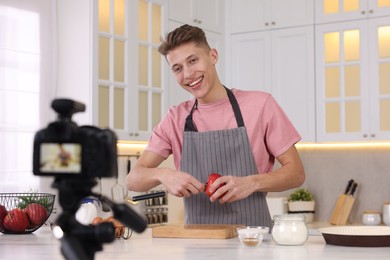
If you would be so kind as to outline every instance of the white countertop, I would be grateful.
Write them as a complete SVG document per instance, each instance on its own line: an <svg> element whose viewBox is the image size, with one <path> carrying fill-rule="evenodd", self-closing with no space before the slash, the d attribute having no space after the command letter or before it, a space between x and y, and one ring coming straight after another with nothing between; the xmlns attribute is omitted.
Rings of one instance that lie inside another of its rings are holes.
<svg viewBox="0 0 390 260"><path fill-rule="evenodd" d="M280 246L275 244L271 238L266 239L260 247L252 248L245 247L240 244L237 237L229 239L184 239L152 238L151 230L149 227L144 233L140 234L134 233L129 240L117 239L112 243L104 245L103 251L96 253L95 259L167 259L171 260L214 259L287 259L291 260L300 259L390 259L390 247L367 248L351 247L346 247L327 245L321 235L310 235L306 243L301 246ZM48 227L43 227L32 234L24 235L10 235L0 234L0 259L36 259L43 260L64 259L60 252L60 241L56 240ZM314 229L308 234L318 234Z"/></svg>

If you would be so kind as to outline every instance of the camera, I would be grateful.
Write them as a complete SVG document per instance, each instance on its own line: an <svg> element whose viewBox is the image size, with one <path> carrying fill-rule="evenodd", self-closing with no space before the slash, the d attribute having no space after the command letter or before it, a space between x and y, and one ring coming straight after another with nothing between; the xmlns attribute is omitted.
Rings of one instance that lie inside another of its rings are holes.
<svg viewBox="0 0 390 260"><path fill-rule="evenodd" d="M58 113L58 117L57 121L50 123L47 128L43 129L36 133L34 141L33 169L34 175L45 176L78 176L82 178L107 177L116 177L118 173L117 164L117 150L116 146L117 140L115 133L108 129L102 129L92 126L84 126L78 127L76 123L72 121L72 115L77 112L81 112L85 111L85 105L79 102L67 99L55 99L52 103L52 108Z"/></svg>
<svg viewBox="0 0 390 260"><path fill-rule="evenodd" d="M118 177L117 152L117 139L115 133L108 129L102 129L92 126L84 126L78 127L76 123L72 121L72 114L85 111L85 105L79 102L68 99L54 99L51 106L58 114L57 120L49 124L48 127L37 132L34 139L33 154L33 174L40 176L54 176L52 187L58 189L58 196L62 211L55 223L53 233L61 242L61 251L65 259L93 260L96 252L103 250L102 244L114 241L115 237L115 230L113 224L106 222L95 225L84 225L78 222L75 215L80 206L83 199L89 197L94 197L110 208L115 218L128 227L139 233L144 231L147 225L146 220L139 215L124 203L118 204L100 194L92 192L93 187L97 184L97 177Z"/></svg>

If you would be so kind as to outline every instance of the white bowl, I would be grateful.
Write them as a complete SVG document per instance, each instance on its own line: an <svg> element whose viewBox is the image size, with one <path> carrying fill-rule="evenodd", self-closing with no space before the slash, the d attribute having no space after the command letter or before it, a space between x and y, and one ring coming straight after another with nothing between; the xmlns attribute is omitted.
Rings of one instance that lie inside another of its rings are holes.
<svg viewBox="0 0 390 260"><path fill-rule="evenodd" d="M269 233L269 228L265 226L248 226L244 227L238 227L237 230L238 236L241 243L246 246L251 247L255 247L261 245L264 237L266 235Z"/></svg>

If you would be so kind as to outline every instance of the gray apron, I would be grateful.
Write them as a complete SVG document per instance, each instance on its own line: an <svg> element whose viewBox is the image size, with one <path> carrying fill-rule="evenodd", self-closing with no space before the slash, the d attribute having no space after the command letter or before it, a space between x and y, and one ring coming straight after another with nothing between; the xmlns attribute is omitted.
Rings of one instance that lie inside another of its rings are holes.
<svg viewBox="0 0 390 260"><path fill-rule="evenodd" d="M245 176L258 173L257 168L251 148L239 106L231 90L225 87L237 121L238 128L203 132L198 132L192 120L193 111L197 108L197 99L186 121L184 133L183 148L181 162L181 170L189 173L202 182L206 184L209 174L214 173L218 173L222 175ZM248 225L267 226L271 228L272 222L265 198L266 194L261 192L256 192L244 199L230 203L221 204L217 202L212 203L204 192L198 194L184 199L185 213L185 224L239 224Z"/></svg>

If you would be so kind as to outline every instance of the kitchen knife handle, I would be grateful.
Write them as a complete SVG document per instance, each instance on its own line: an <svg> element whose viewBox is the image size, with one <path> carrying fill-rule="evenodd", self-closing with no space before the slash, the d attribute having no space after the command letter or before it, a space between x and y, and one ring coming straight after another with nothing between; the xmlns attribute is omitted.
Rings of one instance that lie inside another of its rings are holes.
<svg viewBox="0 0 390 260"><path fill-rule="evenodd" d="M149 199L151 198L162 197L166 195L166 192L162 191L163 192L157 192L145 194L144 195L134 196L132 199L132 201L136 201Z"/></svg>
<svg viewBox="0 0 390 260"><path fill-rule="evenodd" d="M358 183L356 182L354 182L351 189L350 196L353 196L355 192L358 185Z"/></svg>
<svg viewBox="0 0 390 260"><path fill-rule="evenodd" d="M348 195L350 190L351 190L352 184L353 186L354 181L352 178L348 183L344 194L347 195Z"/></svg>

